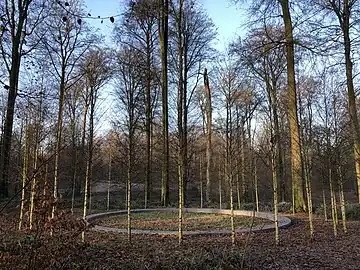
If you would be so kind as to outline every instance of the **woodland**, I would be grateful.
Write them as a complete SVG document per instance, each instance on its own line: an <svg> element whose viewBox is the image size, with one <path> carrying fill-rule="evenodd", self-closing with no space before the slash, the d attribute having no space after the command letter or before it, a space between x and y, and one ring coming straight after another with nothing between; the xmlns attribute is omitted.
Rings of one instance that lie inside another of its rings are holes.
<svg viewBox="0 0 360 270"><path fill-rule="evenodd" d="M360 269L360 244L356 241L360 227L360 163L359 86L360 0L226 0L231 9L247 11L242 36L234 36L222 52L214 48L218 37L217 27L199 0L132 0L116 1L122 12L109 15L90 13L83 0L0 0L0 240L0 268L9 269ZM126 216L101 220L94 224L85 222L90 214L108 212L126 209ZM186 208L229 209L230 215L203 215L186 213ZM272 221L234 216L236 210L272 213ZM110 46L105 43L103 34L90 23L95 20L112 27ZM175 235L149 235L132 233L139 228L176 231ZM186 230L227 229L228 234L186 235ZM133 209L177 209L173 214L137 214ZM100 224L123 227L127 233L94 230ZM286 215L293 223L286 228L279 229L278 215ZM274 225L272 230L252 231L252 227L264 223ZM249 228L249 233L239 233L237 228Z"/></svg>

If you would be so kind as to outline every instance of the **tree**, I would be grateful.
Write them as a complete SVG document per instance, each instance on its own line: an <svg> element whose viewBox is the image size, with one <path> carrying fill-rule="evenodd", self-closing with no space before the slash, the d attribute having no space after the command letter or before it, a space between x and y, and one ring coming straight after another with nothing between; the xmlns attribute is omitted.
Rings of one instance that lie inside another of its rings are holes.
<svg viewBox="0 0 360 270"><path fill-rule="evenodd" d="M211 201L211 196L210 198L211 190L211 178L212 156L212 96L209 81L207 70L206 68L204 71L204 89L206 100L205 106L206 118L206 138L207 136L206 143L206 201L207 205L209 205Z"/></svg>
<svg viewBox="0 0 360 270"><path fill-rule="evenodd" d="M212 47L212 43L216 36L216 32L215 27L212 21L200 5L192 0L185 0L182 5L182 20L181 25L177 18L180 11L180 4L172 3L172 14L169 27L169 64L170 74L170 78L179 85L179 77L171 76L171 74L181 74L182 88L182 113L181 117L182 125L182 153L184 193L184 200L186 203L187 185L189 181L189 150L188 146L189 140L188 135L191 131L188 127L194 123L194 118L191 116L194 93L200 83L202 72L207 62L213 60L215 51ZM181 47L183 58L179 58L180 51L179 42L181 38Z"/></svg>
<svg viewBox="0 0 360 270"><path fill-rule="evenodd" d="M11 142L12 138L15 104L18 92L19 77L22 57L32 51L37 43L30 43L26 46L27 38L34 34L37 28L44 18L43 12L47 7L46 1L40 0L23 0L19 1L9 0L4 0L0 5L0 9L2 14L1 19L2 23L0 36L1 38L0 47L4 64L8 73L9 81L9 85L1 82L8 91L7 106L3 133L1 140L0 171L0 196L7 197L9 194L8 188L10 156Z"/></svg>
<svg viewBox="0 0 360 270"><path fill-rule="evenodd" d="M354 85L353 62L354 62L352 52L354 41L351 36L351 32L356 24L352 22L358 14L359 1L355 0L334 1L328 0L316 2L314 3L326 11L330 11L339 23L335 30L340 30L342 35L342 45L344 50L343 55L345 59L346 79L348 102L348 110L353 131L354 149L354 154L356 174L358 189L358 201L360 204L360 127L358 117L358 112L356 102L356 95Z"/></svg>
<svg viewBox="0 0 360 270"><path fill-rule="evenodd" d="M131 243L131 184L134 177L135 154L139 125L140 118L143 112L141 101L143 100L145 75L141 72L142 55L136 50L129 46L123 46L119 52L117 58L116 83L115 96L117 100L117 107L123 112L125 117L119 119L119 121L115 122L115 126L122 128L125 132L127 152L127 191L128 239Z"/></svg>
<svg viewBox="0 0 360 270"><path fill-rule="evenodd" d="M83 216L84 220L86 218L87 210L87 197L90 186L92 182L93 160L94 142L94 123L96 106L100 95L99 90L108 82L111 77L112 73L112 69L111 56L106 50L98 48L100 49L92 49L88 51L85 55L82 65L82 71L85 77L87 92L89 92L90 103L89 125L88 146L86 168L84 186L84 193ZM82 237L84 241L84 232Z"/></svg>
<svg viewBox="0 0 360 270"><path fill-rule="evenodd" d="M75 1L68 5L74 13L70 13L59 4L54 4L50 18L45 24L48 34L42 38L42 46L44 57L48 57L50 63L54 69L53 74L55 78L57 78L59 90L59 98L57 120L56 142L55 151L54 180L54 186L53 195L55 199L58 197L58 180L60 153L63 133L63 120L65 99L67 90L74 86L81 77L81 74L75 72L77 64L82 56L89 48L93 38L89 33L85 24L78 20L76 13L81 14L81 6Z"/></svg>
<svg viewBox="0 0 360 270"><path fill-rule="evenodd" d="M276 26L272 27L268 25L263 29L256 29L246 38L241 42L236 42L232 44L232 52L239 57L239 66L243 66L247 68L255 78L259 79L261 84L265 84L266 95L268 99L270 113L272 114L273 128L274 126L273 134L275 138L277 156L275 157L277 165L276 165L278 181L280 185L279 191L281 200L285 202L286 196L286 189L284 175L283 150L280 133L279 109L278 98L286 65L285 52L286 54L284 45L277 42L284 37L283 30Z"/></svg>
<svg viewBox="0 0 360 270"><path fill-rule="evenodd" d="M139 0L135 1L130 1L127 6L127 10L124 15L123 20L115 28L115 40L121 44L126 44L135 48L140 52L144 54L145 58L144 66L143 70L146 75L146 88L144 97L145 111L146 152L145 185L145 198L144 207L147 208L147 204L152 192L152 175L153 151L152 147L153 141L152 135L153 131L153 117L156 98L157 79L157 75L154 70L155 49L157 44L157 19L156 0Z"/></svg>
<svg viewBox="0 0 360 270"><path fill-rule="evenodd" d="M162 76L161 82L162 104L162 119L163 153L162 160L163 158L162 167L162 184L161 199L162 205L167 206L169 203L169 135L168 98L168 36L169 2L168 0L158 0L158 31L160 43L161 66Z"/></svg>
<svg viewBox="0 0 360 270"><path fill-rule="evenodd" d="M295 75L294 41L293 34L293 28L288 0L281 0L282 17L283 19L285 31L286 51L287 70L289 113L290 132L291 142L291 174L292 176L295 205L293 206L297 211L306 210L306 206L304 198L302 180L302 168L301 145L298 116L297 111L297 99Z"/></svg>

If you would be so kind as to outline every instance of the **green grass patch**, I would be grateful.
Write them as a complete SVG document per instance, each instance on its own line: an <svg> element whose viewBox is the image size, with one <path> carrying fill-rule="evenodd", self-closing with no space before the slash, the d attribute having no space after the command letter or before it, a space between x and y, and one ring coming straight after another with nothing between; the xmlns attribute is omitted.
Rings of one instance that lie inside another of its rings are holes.
<svg viewBox="0 0 360 270"><path fill-rule="evenodd" d="M144 213L136 213L132 214L132 228L136 229L161 230L167 230L176 231L178 228L178 212L146 212ZM183 218L183 230L189 231L202 230L231 229L231 219L230 215L199 213L184 213ZM234 219L235 228L244 228L266 225L272 222L268 220L241 216L235 216ZM127 215L117 215L100 220L96 223L99 225L117 228L127 228Z"/></svg>

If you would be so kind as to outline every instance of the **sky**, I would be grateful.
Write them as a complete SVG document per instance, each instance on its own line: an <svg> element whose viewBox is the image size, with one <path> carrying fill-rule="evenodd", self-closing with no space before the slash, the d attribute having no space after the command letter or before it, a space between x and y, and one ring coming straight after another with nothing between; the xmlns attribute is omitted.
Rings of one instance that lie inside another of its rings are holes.
<svg viewBox="0 0 360 270"><path fill-rule="evenodd" d="M233 40L235 36L243 33L243 28L241 27L245 21L245 10L233 5L230 0L198 0L203 6L214 23L217 28L218 34L218 39L215 45L216 49L223 50L230 41ZM124 5L124 0L85 0L85 4L87 7L87 11L93 16L98 16L105 17L120 14ZM111 33L113 25L106 19L102 24L100 20L88 20L94 27L99 28L101 33L105 36L107 42L111 43Z"/></svg>
<svg viewBox="0 0 360 270"><path fill-rule="evenodd" d="M200 2L217 28L218 35L217 40L214 44L215 49L222 51L225 49L227 44L245 32L242 26L245 22L245 9L241 9L230 2L232 0L195 0ZM95 17L99 16L104 17L116 16L117 15L122 13L122 9L126 0L85 0L85 4L87 8L87 12L91 14L91 16ZM105 38L104 42L111 46L112 29L114 25L108 20L104 20L103 24L100 20L87 19L89 23L96 28L99 28L100 32ZM112 101L107 98L105 104L102 104L106 111L111 111L110 109ZM109 129L110 125L109 123L103 123L104 119L102 119L103 124L99 131L105 131ZM115 20L120 18L119 17L115 17ZM110 88L106 90L109 91Z"/></svg>

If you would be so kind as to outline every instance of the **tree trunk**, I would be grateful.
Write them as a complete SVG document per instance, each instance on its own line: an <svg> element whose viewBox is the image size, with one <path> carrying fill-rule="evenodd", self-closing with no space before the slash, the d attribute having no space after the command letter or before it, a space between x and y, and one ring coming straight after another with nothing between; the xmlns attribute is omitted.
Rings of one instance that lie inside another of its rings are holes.
<svg viewBox="0 0 360 270"><path fill-rule="evenodd" d="M168 63L167 57L168 51L168 23L169 5L168 0L159 0L159 27L160 49L162 68L162 80L161 84L162 92L162 124L163 146L163 151L162 155L163 160L162 165L162 181L161 202L163 206L167 206L169 203L169 141L168 118L168 73L167 75Z"/></svg>
<svg viewBox="0 0 360 270"><path fill-rule="evenodd" d="M279 233L278 214L278 183L276 155L277 154L275 148L277 147L274 145L272 145L271 162L272 175L273 185L273 193L274 213L275 233L275 244L278 245L279 243Z"/></svg>
<svg viewBox="0 0 360 270"><path fill-rule="evenodd" d="M11 146L13 126L15 103L18 89L19 75L21 60L21 54L23 42L22 39L22 35L26 18L28 14L28 8L32 1L28 0L23 5L19 4L18 17L14 12L16 8L13 0L10 8L12 9L11 16L11 23L9 22L11 38L11 66L9 72L9 80L7 106L4 128L2 136L0 162L0 196L4 197L8 197L9 193L8 186L9 188L9 171ZM11 13L7 10L9 15Z"/></svg>
<svg viewBox="0 0 360 270"><path fill-rule="evenodd" d="M289 0L281 0L281 4L283 15L283 19L285 28L286 48L287 72L288 89L289 107L289 121L290 125L291 147L291 167L293 186L295 204L294 207L296 211L306 211L306 206L304 198L302 183L302 170L301 147L298 119L297 110L297 99L295 77L294 45L291 17L289 9Z"/></svg>
<svg viewBox="0 0 360 270"><path fill-rule="evenodd" d="M203 208L203 185L202 168L202 157L203 156L199 155L199 174L200 190L200 208Z"/></svg>
<svg viewBox="0 0 360 270"><path fill-rule="evenodd" d="M356 96L353 81L353 64L351 58L351 50L350 27L350 15L349 0L344 0L343 20L339 22L342 27L344 38L345 61L346 65L347 91L348 89L348 104L350 119L353 128L354 148L354 156L355 160L356 176L358 188L358 201L360 204L360 129L356 104Z"/></svg>
<svg viewBox="0 0 360 270"><path fill-rule="evenodd" d="M32 230L33 226L33 214L35 206L35 201L34 203L36 193L37 185L37 178L38 174L37 169L38 165L39 145L39 132L38 130L39 126L36 127L35 135L35 139L34 160L34 164L33 166L34 170L34 174L32 177L31 192L30 205L29 224L29 229Z"/></svg>
<svg viewBox="0 0 360 270"><path fill-rule="evenodd" d="M59 93L59 104L57 122L56 144L55 151L54 177L53 188L53 196L55 201L57 201L58 191L58 173L59 169L60 151L62 139L63 123L63 110L65 95L65 68L63 65L62 69L60 86ZM52 218L54 218L55 210L55 206L53 206L52 213Z"/></svg>
<svg viewBox="0 0 360 270"><path fill-rule="evenodd" d="M111 183L112 161L112 156L110 150L109 151L109 156L108 173L108 179L107 196L107 211L109 211L110 207L110 195Z"/></svg>
<svg viewBox="0 0 360 270"><path fill-rule="evenodd" d="M347 233L346 216L345 200L344 196L343 183L343 178L342 169L340 164L338 164L338 178L339 192L340 202L341 208L342 222L344 233Z"/></svg>
<svg viewBox="0 0 360 270"><path fill-rule="evenodd" d="M179 10L177 20L178 42L178 109L178 134L179 138L178 161L178 185L179 199L178 204L179 208L178 223L178 236L179 244L181 244L183 239L182 222L183 224L183 190L184 170L183 166L184 158L183 148L184 144L183 123L183 107L184 103L183 96L183 56L182 33L182 18L183 0L179 0Z"/></svg>
<svg viewBox="0 0 360 270"><path fill-rule="evenodd" d="M147 47L146 54L146 66L147 70L146 81L146 96L145 94L146 102L146 128L145 126L146 132L146 156L147 156L145 176L145 210L147 207L148 201L150 198L152 190L151 175L152 159L151 136L152 115L151 106L151 83L152 79L151 70L151 48L150 50L151 43L150 39L150 35L147 31L146 36L146 43Z"/></svg>
<svg viewBox="0 0 360 270"><path fill-rule="evenodd" d="M129 136L129 146L128 155L127 182L127 197L126 195L127 203L127 230L128 242L131 243L132 238L132 234L131 229L132 231L131 224L131 187L132 177L133 157L133 138L132 131L130 131L131 133Z"/></svg>
<svg viewBox="0 0 360 270"><path fill-rule="evenodd" d="M72 214L73 214L75 199L76 188L77 186L76 184L78 176L77 174L78 166L78 155L76 147L76 122L74 121L72 129L73 137L72 139L73 145L72 144L73 150L73 160L74 164L73 173L73 177L72 194L72 198L71 202L72 202L71 206L71 210ZM76 195L79 195L80 191L79 193Z"/></svg>
<svg viewBox="0 0 360 270"><path fill-rule="evenodd" d="M28 165L28 125L27 120L25 120L24 137L24 149L22 175L22 187L20 211L19 224L19 230L21 230L23 221L23 216L25 200L25 190L27 177Z"/></svg>
<svg viewBox="0 0 360 270"><path fill-rule="evenodd" d="M258 182L257 165L257 159L255 156L254 161L254 179L255 193L255 197L256 211L259 212L259 201L258 186Z"/></svg>
<svg viewBox="0 0 360 270"><path fill-rule="evenodd" d="M337 237L337 219L336 214L337 216L336 205L335 193L334 191L332 175L332 170L330 166L329 168L329 182L330 190L331 204L331 208L333 227L333 231L334 237ZM330 163L329 165L331 165Z"/></svg>
<svg viewBox="0 0 360 270"><path fill-rule="evenodd" d="M210 205L211 201L211 177L212 155L212 101L211 92L207 70L206 68L204 71L204 89L206 97L206 133L207 137L206 152L207 165L206 170L206 201L207 205Z"/></svg>
<svg viewBox="0 0 360 270"><path fill-rule="evenodd" d="M87 213L87 200L88 200L87 196L90 195L89 198L89 213L91 210L91 186L92 180L93 160L93 156L94 134L94 122L95 110L96 94L96 90L92 87L90 87L90 99L89 132L89 137L87 156L87 161L85 177L84 189L84 194L83 215L83 219L85 220ZM84 233L83 231L82 233L82 238L83 242L85 240Z"/></svg>
<svg viewBox="0 0 360 270"><path fill-rule="evenodd" d="M327 221L327 207L326 202L325 191L323 188L322 192L323 198L323 202L324 216L324 220Z"/></svg>
<svg viewBox="0 0 360 270"><path fill-rule="evenodd" d="M218 160L219 164L218 166L219 172L219 209L222 209L222 173L223 167L221 165L220 156L219 158L219 162Z"/></svg>

